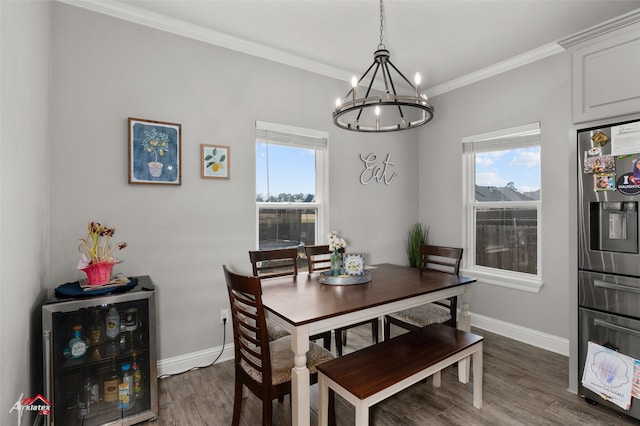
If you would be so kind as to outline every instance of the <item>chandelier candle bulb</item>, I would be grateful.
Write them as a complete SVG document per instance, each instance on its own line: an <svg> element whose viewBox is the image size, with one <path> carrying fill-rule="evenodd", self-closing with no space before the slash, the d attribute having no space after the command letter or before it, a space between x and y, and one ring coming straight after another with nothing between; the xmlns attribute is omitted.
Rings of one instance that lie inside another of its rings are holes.
<svg viewBox="0 0 640 426"><path fill-rule="evenodd" d="M419 97L420 97L420 91L421 77L419 73L416 73L414 79L414 80L416 87L416 96Z"/></svg>
<svg viewBox="0 0 640 426"><path fill-rule="evenodd" d="M376 125L376 129L379 130L380 122L380 107L378 106L375 107Z"/></svg>
<svg viewBox="0 0 640 426"><path fill-rule="evenodd" d="M356 97L356 90L358 83L356 76L354 75L351 80L352 88L352 92L353 100L355 103Z"/></svg>

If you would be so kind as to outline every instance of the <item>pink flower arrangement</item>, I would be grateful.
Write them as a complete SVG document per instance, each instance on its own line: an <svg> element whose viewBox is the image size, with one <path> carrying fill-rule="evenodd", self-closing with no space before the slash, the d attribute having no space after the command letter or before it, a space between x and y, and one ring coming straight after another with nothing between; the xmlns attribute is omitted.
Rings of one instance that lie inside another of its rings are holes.
<svg viewBox="0 0 640 426"><path fill-rule="evenodd" d="M78 249L81 254L80 260L78 264L78 269L82 270L93 264L102 263L107 263L115 264L120 261L111 255L116 247L120 250L127 246L126 242L119 242L113 249L110 245L110 238L115 234L115 228L109 228L96 222L90 222L88 226L88 238L82 239Z"/></svg>

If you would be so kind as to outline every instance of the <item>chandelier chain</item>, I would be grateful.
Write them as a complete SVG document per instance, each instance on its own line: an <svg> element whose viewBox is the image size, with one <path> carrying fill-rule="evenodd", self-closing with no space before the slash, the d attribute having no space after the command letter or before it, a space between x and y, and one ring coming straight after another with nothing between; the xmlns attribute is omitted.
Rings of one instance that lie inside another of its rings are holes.
<svg viewBox="0 0 640 426"><path fill-rule="evenodd" d="M380 0L380 32L379 45L379 49L381 49L385 47L383 41L383 2L384 1Z"/></svg>

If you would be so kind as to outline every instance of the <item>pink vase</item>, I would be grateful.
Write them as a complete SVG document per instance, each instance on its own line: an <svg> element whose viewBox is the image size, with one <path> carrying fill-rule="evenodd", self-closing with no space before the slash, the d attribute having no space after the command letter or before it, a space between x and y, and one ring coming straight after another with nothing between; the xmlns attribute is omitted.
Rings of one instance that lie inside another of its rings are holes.
<svg viewBox="0 0 640 426"><path fill-rule="evenodd" d="M110 262L100 262L91 264L82 270L87 276L87 281L88 285L101 285L109 283L111 279L111 274L114 263Z"/></svg>

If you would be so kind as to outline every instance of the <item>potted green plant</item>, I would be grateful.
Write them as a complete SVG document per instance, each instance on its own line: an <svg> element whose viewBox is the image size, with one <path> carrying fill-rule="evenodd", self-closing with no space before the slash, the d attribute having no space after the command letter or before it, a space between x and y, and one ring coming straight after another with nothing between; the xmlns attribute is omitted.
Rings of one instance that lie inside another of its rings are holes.
<svg viewBox="0 0 640 426"><path fill-rule="evenodd" d="M409 262L409 266L416 268L420 266L420 245L427 244L428 228L419 223L415 223L410 228L408 232L406 244L406 250Z"/></svg>

